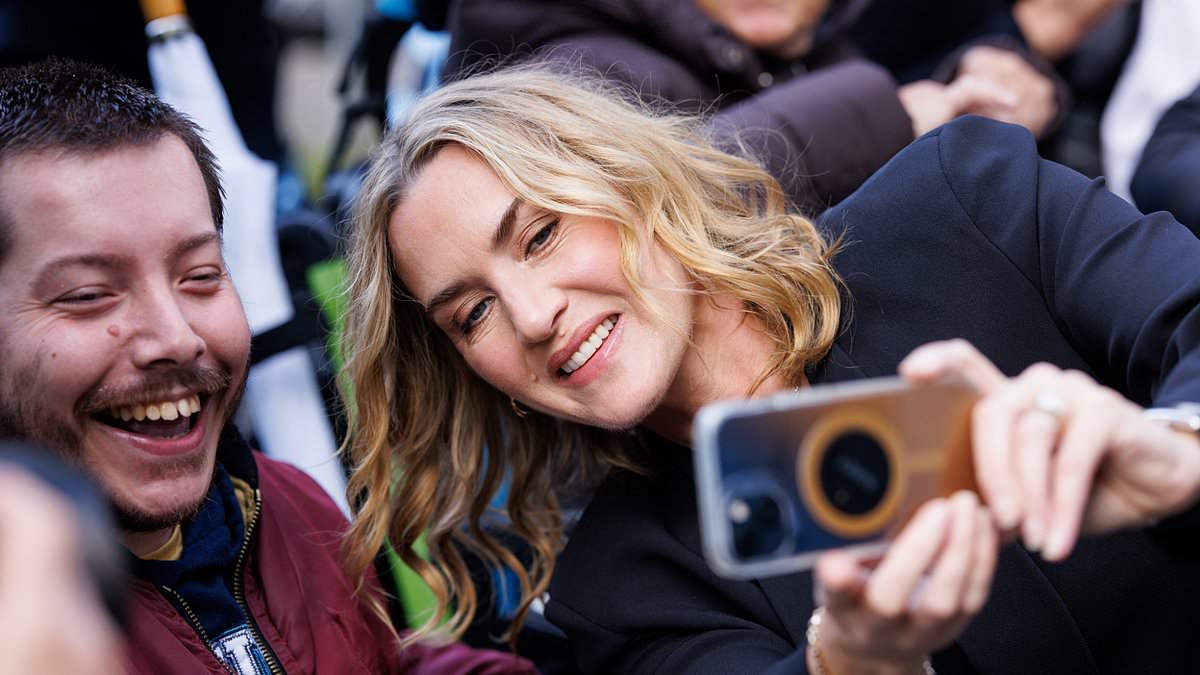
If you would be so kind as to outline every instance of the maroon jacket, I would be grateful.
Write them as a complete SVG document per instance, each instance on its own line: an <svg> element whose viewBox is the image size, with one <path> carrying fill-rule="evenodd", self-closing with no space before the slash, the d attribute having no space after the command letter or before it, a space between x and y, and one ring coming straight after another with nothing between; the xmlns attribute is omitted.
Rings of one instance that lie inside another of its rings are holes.
<svg viewBox="0 0 1200 675"><path fill-rule="evenodd" d="M396 673L496 675L535 673L529 662L501 652L472 649L456 643L445 647L413 646L401 652L389 630L353 596L354 586L340 565L340 541L347 524L345 518L319 486L300 470L257 453L229 452L223 447L222 461L230 473L258 487L260 504L243 576L246 603L258 628L288 675L338 675ZM190 625L156 587L141 579L132 579L128 623L130 673L161 675L169 673L223 673L227 672Z"/></svg>

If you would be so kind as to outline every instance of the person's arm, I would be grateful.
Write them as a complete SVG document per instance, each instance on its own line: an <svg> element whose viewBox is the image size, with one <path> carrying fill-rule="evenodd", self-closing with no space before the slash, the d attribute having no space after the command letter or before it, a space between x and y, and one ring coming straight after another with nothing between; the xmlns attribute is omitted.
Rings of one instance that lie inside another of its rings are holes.
<svg viewBox="0 0 1200 675"><path fill-rule="evenodd" d="M1200 277L1193 266L1179 262L1200 258L1200 241L1167 213L1145 214L1107 190L1102 179L1091 180L1067 167L1039 158L1033 138L1021 129L973 118L943 128L936 137L943 176L980 233L1007 257L1031 287L1040 293L1063 333L1101 381L1144 407L1200 400Z"/></svg>
<svg viewBox="0 0 1200 675"><path fill-rule="evenodd" d="M1130 190L1137 206L1147 212L1162 210L1168 211L1200 237L1200 191L1197 187L1200 180L1200 87L1188 96L1175 103L1161 118L1145 147L1131 183Z"/></svg>
<svg viewBox="0 0 1200 675"><path fill-rule="evenodd" d="M1038 158L1032 137L1018 129L975 119L946 127L924 141L937 141L943 176L980 233L1007 258L1045 302L1063 334L1085 360L1094 378L1138 407L1168 407L1177 403L1200 402L1200 279L1193 267L1179 262L1200 256L1200 240L1166 213L1145 214L1106 190L1102 179L1091 180L1063 166ZM1191 469L1168 458L1187 460L1184 454L1166 452L1158 470L1166 466L1165 479L1187 479ZM1191 486L1163 483L1161 490L1151 490L1146 494L1180 495L1185 508ZM1130 448L1153 436L1162 441L1171 436L1147 431L1113 446ZM1131 408L1111 402L1112 411L1105 419L1117 419ZM1120 427L1129 433L1147 426L1130 422ZM1163 443L1154 447L1179 450L1185 445ZM1148 513L1158 507L1144 503L1137 507Z"/></svg>

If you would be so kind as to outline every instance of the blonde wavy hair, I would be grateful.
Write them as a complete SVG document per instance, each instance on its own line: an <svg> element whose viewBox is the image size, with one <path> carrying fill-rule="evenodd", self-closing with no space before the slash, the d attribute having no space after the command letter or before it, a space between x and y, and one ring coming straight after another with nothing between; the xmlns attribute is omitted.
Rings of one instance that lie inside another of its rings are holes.
<svg viewBox="0 0 1200 675"><path fill-rule="evenodd" d="M799 383L805 365L826 355L839 326L839 279L830 264L833 248L807 219L790 212L779 184L754 161L717 150L697 118L656 111L598 79L522 67L451 83L419 100L375 152L357 203L350 241L343 391L350 414L350 434L345 447L353 468L349 489L357 514L347 539L348 568L362 580L386 540L428 584L436 597L436 613L405 640L458 638L468 626L480 604L461 551L467 550L489 564L513 568L519 580L521 597L512 635L520 628L532 602L545 592L564 538L560 499L564 485L592 484L613 470L641 470L629 446L637 437L562 421L536 412L519 416L508 398L473 373L451 343L399 281L388 246L388 221L426 164L446 145L456 144L482 158L514 195L545 211L608 218L620 228L622 271L639 297L648 298L637 267L647 233L682 265L704 289L738 298L772 338L777 349L757 382L776 374ZM493 535L496 522L529 545L526 565ZM501 518L492 517L490 504L507 479L509 487ZM426 534L430 561L415 553L414 544Z"/></svg>

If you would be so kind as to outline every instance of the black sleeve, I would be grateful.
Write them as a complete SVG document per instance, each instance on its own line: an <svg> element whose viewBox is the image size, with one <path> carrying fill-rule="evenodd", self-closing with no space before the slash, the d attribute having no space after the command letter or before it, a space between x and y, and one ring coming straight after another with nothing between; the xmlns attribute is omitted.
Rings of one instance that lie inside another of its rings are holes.
<svg viewBox="0 0 1200 675"><path fill-rule="evenodd" d="M1131 193L1137 205L1145 211L1167 210L1200 237L1200 190L1197 185L1200 180L1200 87L1176 103L1162 117L1145 147L1131 184Z"/></svg>
<svg viewBox="0 0 1200 675"><path fill-rule="evenodd" d="M1102 381L1143 406L1200 400L1200 266L1200 240L1165 212L1147 215L1105 189L1101 179L1091 180L1064 166L1039 158L1032 136L1022 128L969 117L941 129L939 150L943 175L976 228L1020 270L1026 282L1038 290L1065 335Z"/></svg>

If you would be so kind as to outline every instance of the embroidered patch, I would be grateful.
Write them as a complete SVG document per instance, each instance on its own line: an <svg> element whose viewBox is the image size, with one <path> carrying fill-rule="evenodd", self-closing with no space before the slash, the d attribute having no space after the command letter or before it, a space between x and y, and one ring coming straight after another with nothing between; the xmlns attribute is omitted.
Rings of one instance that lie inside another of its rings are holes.
<svg viewBox="0 0 1200 675"><path fill-rule="evenodd" d="M248 625L244 624L236 628L230 630L213 640L211 647L216 656L236 675L270 675L269 668L256 640Z"/></svg>

